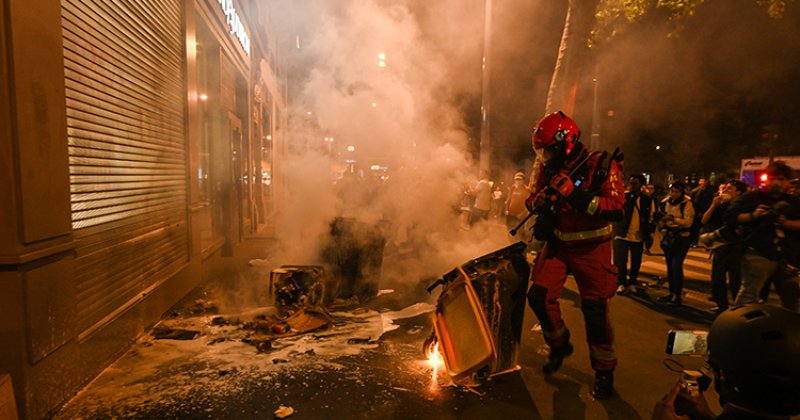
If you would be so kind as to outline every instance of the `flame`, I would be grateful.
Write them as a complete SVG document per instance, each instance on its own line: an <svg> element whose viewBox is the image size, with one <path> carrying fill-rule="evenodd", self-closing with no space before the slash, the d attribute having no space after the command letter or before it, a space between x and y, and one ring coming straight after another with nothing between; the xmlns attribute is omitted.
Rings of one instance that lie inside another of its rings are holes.
<svg viewBox="0 0 800 420"><path fill-rule="evenodd" d="M437 341L432 347L430 351L427 355L429 363L432 369L431 387L433 388L436 387L439 367L444 364L444 360L442 355L439 351L439 344Z"/></svg>

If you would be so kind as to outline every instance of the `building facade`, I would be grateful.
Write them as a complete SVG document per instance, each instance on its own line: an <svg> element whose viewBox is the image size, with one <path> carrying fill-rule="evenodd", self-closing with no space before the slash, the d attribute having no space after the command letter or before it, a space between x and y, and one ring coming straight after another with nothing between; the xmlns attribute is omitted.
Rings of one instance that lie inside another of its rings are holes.
<svg viewBox="0 0 800 420"><path fill-rule="evenodd" d="M0 370L11 375L18 413L25 418L42 418L70 397L124 351L149 326L197 284L218 272L249 236L264 234L282 201L280 166L285 147L282 131L286 118L285 76L269 25L270 14L263 2L252 0L82 0L42 1L0 0L0 119L0 181L4 198L0 207Z"/></svg>

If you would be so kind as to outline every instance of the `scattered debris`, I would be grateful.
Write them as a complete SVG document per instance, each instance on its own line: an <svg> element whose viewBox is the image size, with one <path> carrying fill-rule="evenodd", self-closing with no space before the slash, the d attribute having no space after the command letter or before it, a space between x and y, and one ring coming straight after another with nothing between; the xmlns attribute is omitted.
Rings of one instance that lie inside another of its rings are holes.
<svg viewBox="0 0 800 420"><path fill-rule="evenodd" d="M252 345L256 348L259 353L269 352L272 348L272 343L271 339L261 338L246 337L242 339L242 342Z"/></svg>
<svg viewBox="0 0 800 420"><path fill-rule="evenodd" d="M312 334L311 337L315 340L324 340L332 337L344 335L347 333L329 333L331 334L326 334L322 335Z"/></svg>
<svg viewBox="0 0 800 420"><path fill-rule="evenodd" d="M354 305L358 305L360 302L358 296L352 296L346 299L340 298L335 298L332 304L329 305L329 307L334 308L340 308Z"/></svg>
<svg viewBox="0 0 800 420"><path fill-rule="evenodd" d="M481 397L485 396L486 394L486 392L481 392L476 389L474 388L476 387L468 386L462 386L461 388L465 390L466 391L473 393Z"/></svg>
<svg viewBox="0 0 800 420"><path fill-rule="evenodd" d="M196 338L200 333L200 331L192 330L180 329L165 327L157 327L152 330L151 335L157 340L161 339L182 340L192 340Z"/></svg>
<svg viewBox="0 0 800 420"><path fill-rule="evenodd" d="M209 345L212 345L226 341L227 341L227 338L225 337L219 337L215 338L211 341L207 344Z"/></svg>
<svg viewBox="0 0 800 420"><path fill-rule="evenodd" d="M264 259L253 259L249 261L249 265L256 267L268 267L270 264L268 260Z"/></svg>
<svg viewBox="0 0 800 420"><path fill-rule="evenodd" d="M540 355L545 357L549 356L550 352L550 348L547 344L543 344L539 346L538 346L536 350L536 353Z"/></svg>
<svg viewBox="0 0 800 420"><path fill-rule="evenodd" d="M283 266L274 270L270 273L269 288L270 293L274 294L276 307L289 307L295 305L312 305L317 306L322 305L325 298L326 288L326 283L324 269L320 266Z"/></svg>
<svg viewBox="0 0 800 420"><path fill-rule="evenodd" d="M220 316L216 316L210 321L210 325L217 326L239 325L242 322L238 319L230 320L224 317Z"/></svg>
<svg viewBox="0 0 800 420"><path fill-rule="evenodd" d="M291 328L294 331L298 333L308 333L319 329L326 328L333 323L333 319L324 307L314 307L310 306L301 308L284 320Z"/></svg>
<svg viewBox="0 0 800 420"><path fill-rule="evenodd" d="M284 334L288 333L291 329L291 328L288 323L282 322L277 322L272 324L271 328L272 332L276 333L277 334Z"/></svg>
<svg viewBox="0 0 800 420"><path fill-rule="evenodd" d="M281 405L274 413L275 417L279 419L282 419L290 416L294 414L294 410L292 407L286 406Z"/></svg>
<svg viewBox="0 0 800 420"><path fill-rule="evenodd" d="M171 317L176 318L183 318L191 316L201 315L218 314L219 312L219 306L214 302L202 299L198 299L190 306L182 307L172 312Z"/></svg>
<svg viewBox="0 0 800 420"><path fill-rule="evenodd" d="M347 340L347 344L371 344L376 343L371 340L371 336L367 338L351 338Z"/></svg>

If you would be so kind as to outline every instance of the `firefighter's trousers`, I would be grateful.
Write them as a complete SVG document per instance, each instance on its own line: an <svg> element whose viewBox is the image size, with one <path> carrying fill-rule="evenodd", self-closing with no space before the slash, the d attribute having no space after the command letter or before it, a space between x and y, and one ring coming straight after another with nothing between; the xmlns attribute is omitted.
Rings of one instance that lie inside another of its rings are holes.
<svg viewBox="0 0 800 420"><path fill-rule="evenodd" d="M539 320L547 344L553 349L564 346L569 339L569 333L561 315L559 300L567 275L572 272L576 281L581 299L581 307L584 317L592 367L596 371L613 371L617 363L613 343L613 335L610 321L608 301L615 294L616 284L616 270L611 261L611 243L607 240L599 243L579 245L566 245L556 242L555 249L548 249L554 244L547 244L538 255L531 275L532 285L528 293L529 304Z"/></svg>

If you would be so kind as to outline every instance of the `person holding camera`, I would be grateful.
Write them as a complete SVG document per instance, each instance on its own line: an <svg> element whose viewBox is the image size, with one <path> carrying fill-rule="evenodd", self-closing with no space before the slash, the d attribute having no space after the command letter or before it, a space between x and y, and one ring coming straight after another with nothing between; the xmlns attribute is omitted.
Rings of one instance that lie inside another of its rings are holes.
<svg viewBox="0 0 800 420"><path fill-rule="evenodd" d="M701 388L682 379L656 405L652 418L656 420L701 419L787 419L800 413L800 319L800 315L779 307L759 304L752 304L734 307L720 314L713 323L708 334L708 363L714 374L713 382L723 410L719 415L714 414L709 407Z"/></svg>
<svg viewBox="0 0 800 420"><path fill-rule="evenodd" d="M724 215L724 219L727 224L741 227L746 248L741 262L742 276L742 284L735 301L736 305L756 302L759 296L759 291L769 278L774 283L783 307L796 312L800 309L800 290L797 267L800 262L800 202L797 197L788 194L792 169L782 161L776 161L769 164L766 170L768 180L762 188L745 193L738 200L734 201Z"/></svg>
<svg viewBox="0 0 800 420"><path fill-rule="evenodd" d="M699 244L711 249L712 261L711 276L712 300L718 305L710 310L717 314L727 309L729 304L728 295L729 289L733 299L735 299L741 284L741 259L745 249L735 236L736 232L728 232L727 236L725 231L732 231L732 228L724 224L723 216L733 201L747 191L747 185L741 180L735 179L725 184L720 194L714 197L709 208L702 216L702 224L707 233L700 236ZM734 236L732 243L725 240L730 236Z"/></svg>
<svg viewBox="0 0 800 420"><path fill-rule="evenodd" d="M666 303L673 306L678 306L682 304L682 292L684 279L683 264L690 247L690 230L694 220L695 211L691 199L684 193L685 185L682 181L676 181L669 186L669 194L661 204L661 211L663 215L659 221L659 227L662 232L661 246L666 260L667 272L670 293L656 300L661 303Z"/></svg>

